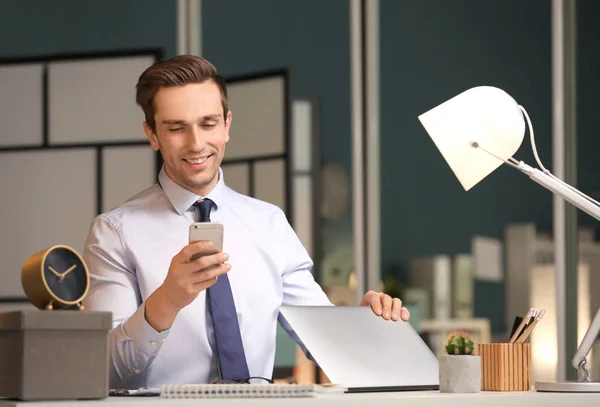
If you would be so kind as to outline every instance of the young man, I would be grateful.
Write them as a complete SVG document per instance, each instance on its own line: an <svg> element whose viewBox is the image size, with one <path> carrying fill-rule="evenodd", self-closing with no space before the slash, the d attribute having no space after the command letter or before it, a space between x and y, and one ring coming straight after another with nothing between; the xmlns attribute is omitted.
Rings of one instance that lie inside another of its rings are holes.
<svg viewBox="0 0 600 407"><path fill-rule="evenodd" d="M275 206L237 193L226 186L220 166L232 123L232 112L228 110L226 86L213 66L202 58L187 55L159 61L142 73L138 81L136 100L145 114L144 130L153 149L161 152L164 162L157 183L133 197L119 207L96 217L91 226L84 253L91 275L91 286L84 304L88 310L112 311L113 329L110 334L110 387L115 388L158 387L163 384L207 383L218 379L243 381L251 377L271 377L274 361L276 324L279 320L292 336L297 338L278 312L281 305L332 305L311 274L312 262L281 210ZM198 221L218 221L225 225L224 251L217 251L206 242L187 243L189 224ZM409 315L399 300L380 293L368 292L361 303L386 319L407 320ZM201 254L197 260L190 260L193 254Z"/></svg>

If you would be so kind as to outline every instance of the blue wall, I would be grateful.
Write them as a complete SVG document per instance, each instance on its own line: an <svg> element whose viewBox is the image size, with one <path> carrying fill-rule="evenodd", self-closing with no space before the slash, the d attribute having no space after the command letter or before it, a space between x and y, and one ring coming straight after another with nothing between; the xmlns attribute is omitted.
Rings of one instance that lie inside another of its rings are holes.
<svg viewBox="0 0 600 407"><path fill-rule="evenodd" d="M175 55L176 49L176 10L174 1L152 0L87 0L83 1L61 0L10 0L0 2L0 58L36 56L69 53L109 51L148 48L162 48L167 56Z"/></svg>

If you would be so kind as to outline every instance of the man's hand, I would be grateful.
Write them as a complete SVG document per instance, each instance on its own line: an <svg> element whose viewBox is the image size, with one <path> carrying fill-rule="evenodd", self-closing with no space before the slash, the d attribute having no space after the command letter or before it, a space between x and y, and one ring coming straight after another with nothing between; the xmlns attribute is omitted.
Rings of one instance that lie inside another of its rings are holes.
<svg viewBox="0 0 600 407"><path fill-rule="evenodd" d="M359 305L362 306L370 306L373 312L377 315L382 317L387 320L391 319L397 322L400 318L404 321L408 321L410 314L407 308L403 307L400 299L392 297L384 293L378 293L374 291L368 291L365 295Z"/></svg>
<svg viewBox="0 0 600 407"><path fill-rule="evenodd" d="M218 276L228 272L231 268L230 264L224 263L230 258L227 254L215 249L210 241L199 241L190 244L182 249L172 260L167 276L161 286L147 299L145 312L147 321L153 328L159 332L169 328L180 310L191 303L198 295L202 291L213 285L217 280Z"/></svg>

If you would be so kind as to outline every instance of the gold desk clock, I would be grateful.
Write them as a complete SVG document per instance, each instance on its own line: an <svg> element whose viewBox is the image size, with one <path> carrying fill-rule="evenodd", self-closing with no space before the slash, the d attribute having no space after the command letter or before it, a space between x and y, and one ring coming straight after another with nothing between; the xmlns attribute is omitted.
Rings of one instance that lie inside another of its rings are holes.
<svg viewBox="0 0 600 407"><path fill-rule="evenodd" d="M82 302L87 294L90 283L89 271L83 258L71 247L64 245L55 245L30 256L25 262L22 269L22 286L31 303L40 309L50 310L71 308L83 310Z"/></svg>

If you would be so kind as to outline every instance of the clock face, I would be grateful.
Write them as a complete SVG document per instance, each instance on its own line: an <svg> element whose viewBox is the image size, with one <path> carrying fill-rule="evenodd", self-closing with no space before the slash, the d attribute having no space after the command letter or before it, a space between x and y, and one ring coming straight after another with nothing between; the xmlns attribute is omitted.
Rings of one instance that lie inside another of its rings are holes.
<svg viewBox="0 0 600 407"><path fill-rule="evenodd" d="M56 248L47 254L43 267L43 272L44 278L49 288L57 298L64 302L75 302L81 300L87 289L89 282L88 276L83 262L77 254L66 248Z"/></svg>

